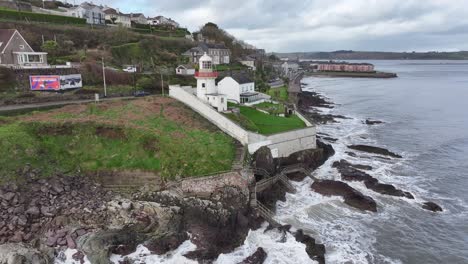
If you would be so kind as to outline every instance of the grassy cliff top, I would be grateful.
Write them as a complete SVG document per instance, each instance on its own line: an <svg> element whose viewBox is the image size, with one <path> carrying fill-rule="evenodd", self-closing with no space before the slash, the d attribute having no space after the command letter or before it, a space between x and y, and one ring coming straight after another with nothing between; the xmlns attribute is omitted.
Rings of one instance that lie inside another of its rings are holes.
<svg viewBox="0 0 468 264"><path fill-rule="evenodd" d="M197 114L173 99L160 97L149 97L143 99L111 102L99 104L71 105L62 108L41 112L36 112L16 117L0 118L0 182L15 179L15 172L28 164L41 170L44 176L59 172L64 173L79 171L89 172L119 170L139 170L153 172L167 178L178 176L200 176L230 169L235 155L235 146L234 141Z"/></svg>

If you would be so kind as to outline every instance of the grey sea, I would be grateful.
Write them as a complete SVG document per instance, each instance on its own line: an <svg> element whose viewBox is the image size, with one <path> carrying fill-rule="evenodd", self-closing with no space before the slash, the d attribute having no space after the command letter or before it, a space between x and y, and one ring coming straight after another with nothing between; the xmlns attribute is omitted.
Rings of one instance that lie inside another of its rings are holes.
<svg viewBox="0 0 468 264"><path fill-rule="evenodd" d="M468 61L371 61L378 70L398 73L399 78L392 79L310 78L303 80L308 86L304 89L319 92L338 105L332 110L322 110L354 118L335 124L320 126L318 130L340 140L334 144L337 154L315 174L319 178L339 179L339 175L330 166L332 162L343 158L356 163L372 165L375 169L370 173L384 183L393 184L402 189L412 192L416 197L415 201L399 198L391 198L369 191L360 182L351 185L375 199L378 204L378 214L362 213L349 209L335 199L325 199L310 192L308 179L302 185L302 192L296 195L289 195L287 202L279 204L278 218L298 228L303 228L315 234L327 247L327 259L329 263L468 263ZM385 147L404 156L402 160L385 160L369 155L363 155L353 158L346 154L346 145L360 143ZM432 200L443 207L444 213L433 213L422 209L420 203ZM381 126L367 126L361 122L367 118L385 121Z"/></svg>

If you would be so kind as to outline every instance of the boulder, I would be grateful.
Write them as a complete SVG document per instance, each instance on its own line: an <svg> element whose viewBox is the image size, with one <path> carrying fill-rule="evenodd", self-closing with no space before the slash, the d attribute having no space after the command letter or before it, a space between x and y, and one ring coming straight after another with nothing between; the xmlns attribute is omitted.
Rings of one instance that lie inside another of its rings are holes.
<svg viewBox="0 0 468 264"><path fill-rule="evenodd" d="M433 202L425 202L422 206L422 208L433 212L441 212L443 211L442 207L437 204Z"/></svg>
<svg viewBox="0 0 468 264"><path fill-rule="evenodd" d="M145 243L145 247L147 247L151 252L153 254L161 255L165 254L170 251L177 249L182 243L188 239L188 236L186 232L183 232L179 233L174 233L165 235L158 237L154 237Z"/></svg>
<svg viewBox="0 0 468 264"><path fill-rule="evenodd" d="M13 244L6 244L0 245L0 263L11 264L46 264L53 263L52 259L47 255L40 252L40 251L22 243L17 243Z"/></svg>
<svg viewBox="0 0 468 264"><path fill-rule="evenodd" d="M330 180L323 180L319 181L315 181L311 186L314 191L323 195L328 196L340 196L344 198L346 204L361 210L365 211L369 211L376 212L377 208L376 202L370 197L364 195L347 184L343 182Z"/></svg>
<svg viewBox="0 0 468 264"><path fill-rule="evenodd" d="M306 251L309 256L311 259L316 261L320 264L325 264L325 252L326 254L325 245L316 243L315 239L303 233L303 230L299 229L294 235L296 240L297 241L306 245Z"/></svg>
<svg viewBox="0 0 468 264"><path fill-rule="evenodd" d="M263 264L267 257L267 254L262 247L259 247L253 254L245 259L241 262L238 264Z"/></svg>
<svg viewBox="0 0 468 264"><path fill-rule="evenodd" d="M253 154L253 158L255 165L256 169L262 169L266 171L271 174L274 174L276 171L276 165L270 150L268 147L264 146L259 149Z"/></svg>
<svg viewBox="0 0 468 264"><path fill-rule="evenodd" d="M384 122L376 120L368 119L366 119L364 123L368 125L372 125L383 124Z"/></svg>
<svg viewBox="0 0 468 264"><path fill-rule="evenodd" d="M373 146L363 145L351 145L347 147L354 150L356 150L369 153L377 154L385 156L387 156L395 158L402 158L402 156L398 154L392 152L387 149Z"/></svg>

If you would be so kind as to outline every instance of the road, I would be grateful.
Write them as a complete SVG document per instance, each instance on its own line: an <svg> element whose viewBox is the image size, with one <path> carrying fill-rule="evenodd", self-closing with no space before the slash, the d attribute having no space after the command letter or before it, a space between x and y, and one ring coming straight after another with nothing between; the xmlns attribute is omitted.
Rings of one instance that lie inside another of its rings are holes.
<svg viewBox="0 0 468 264"><path fill-rule="evenodd" d="M85 100L74 100L62 101L54 102L38 103L28 104L14 105L0 106L0 112L5 112L19 110L32 109L48 107L74 104L78 104L94 102L96 100L92 99L89 99ZM123 97L105 98L101 98L100 101L104 101L121 100L132 99L136 97L131 96L133 97Z"/></svg>

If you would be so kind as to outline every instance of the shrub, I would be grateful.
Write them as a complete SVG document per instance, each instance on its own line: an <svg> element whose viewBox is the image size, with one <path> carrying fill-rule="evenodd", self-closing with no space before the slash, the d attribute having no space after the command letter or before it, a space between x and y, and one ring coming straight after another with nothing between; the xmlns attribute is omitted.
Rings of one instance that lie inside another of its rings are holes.
<svg viewBox="0 0 468 264"><path fill-rule="evenodd" d="M53 15L36 13L19 11L13 10L4 9L0 9L0 16L2 19L19 20L23 20L40 22L44 22L62 24L86 24L86 20L81 18Z"/></svg>
<svg viewBox="0 0 468 264"><path fill-rule="evenodd" d="M139 79L138 80L136 85L138 85L136 86L144 90L153 90L155 88L155 84L154 80L148 77L143 77Z"/></svg>

